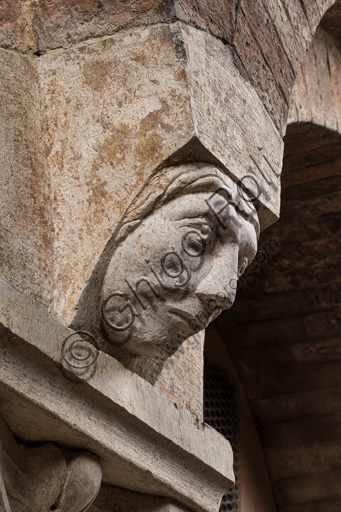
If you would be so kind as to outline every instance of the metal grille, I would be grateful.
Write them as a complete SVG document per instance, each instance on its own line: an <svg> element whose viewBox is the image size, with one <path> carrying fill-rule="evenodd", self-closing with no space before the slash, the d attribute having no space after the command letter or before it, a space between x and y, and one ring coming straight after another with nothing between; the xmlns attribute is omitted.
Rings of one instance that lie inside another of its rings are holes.
<svg viewBox="0 0 341 512"><path fill-rule="evenodd" d="M238 411L238 400L237 391L225 373L217 366L209 361L205 360L204 373L204 421L224 436L231 444L234 456L234 470L236 481L235 487L225 494L221 502L220 512L232 511L236 512L240 512L240 491L239 458Z"/></svg>

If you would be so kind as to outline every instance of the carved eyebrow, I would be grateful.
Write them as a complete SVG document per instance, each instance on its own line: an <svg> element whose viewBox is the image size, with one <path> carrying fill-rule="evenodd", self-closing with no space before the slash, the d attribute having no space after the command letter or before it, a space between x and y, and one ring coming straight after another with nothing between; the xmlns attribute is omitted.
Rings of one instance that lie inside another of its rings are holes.
<svg viewBox="0 0 341 512"><path fill-rule="evenodd" d="M203 214L201 215L197 213L192 215L190 214L186 214L186 215L181 217L181 219L174 219L174 222L181 222L190 220L191 221L195 220L200 221L204 221L204 222L213 226L214 224L208 217L208 216Z"/></svg>

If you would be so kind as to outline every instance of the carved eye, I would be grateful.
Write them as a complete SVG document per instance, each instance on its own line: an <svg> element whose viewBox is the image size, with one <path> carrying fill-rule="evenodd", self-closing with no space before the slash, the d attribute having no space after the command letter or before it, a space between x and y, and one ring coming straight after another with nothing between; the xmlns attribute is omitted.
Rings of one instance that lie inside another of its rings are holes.
<svg viewBox="0 0 341 512"><path fill-rule="evenodd" d="M204 223L203 223L200 228L200 232L203 237L206 237L211 234L212 230L212 229L208 224Z"/></svg>
<svg viewBox="0 0 341 512"><path fill-rule="evenodd" d="M191 226L186 226L190 228L187 232L182 239L182 245L184 250L189 256L193 257L197 257L203 254L205 250L209 245L213 236L214 230L209 224L204 222L199 222L201 223L196 223Z"/></svg>

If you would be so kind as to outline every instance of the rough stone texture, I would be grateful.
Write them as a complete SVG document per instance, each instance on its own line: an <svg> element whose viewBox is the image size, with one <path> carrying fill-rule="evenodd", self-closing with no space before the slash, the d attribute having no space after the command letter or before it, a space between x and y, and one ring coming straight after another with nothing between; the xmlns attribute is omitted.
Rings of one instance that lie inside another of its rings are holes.
<svg viewBox="0 0 341 512"><path fill-rule="evenodd" d="M55 250L55 284L59 283L55 293L55 311L59 316L67 312L68 322L74 316L69 304L78 296L125 209L137 191L145 182L155 167L184 141L190 139L189 106L182 65L177 59L171 32L166 27L140 30L101 42L58 54L52 54L40 59L38 64L43 98L44 134L47 151L47 161L51 174L54 193L54 222L56 231Z"/></svg>
<svg viewBox="0 0 341 512"><path fill-rule="evenodd" d="M105 0L101 2L93 0L73 0L66 2L62 0L33 0L32 5L32 24L37 52L43 52L49 49L67 47L87 39L96 38L112 34L122 29L138 25L146 25L174 19L174 8L170 0L144 0L140 1L132 0Z"/></svg>
<svg viewBox="0 0 341 512"><path fill-rule="evenodd" d="M221 1L210 7L205 1L168 3L152 2L51 2L35 0L1 6L0 45L24 52L48 53L36 60L1 50L1 95L3 171L1 182L1 277L69 324L77 308L78 301L97 262L127 206L151 176L163 166L201 159L214 164L237 180L251 169L263 187L259 213L264 228L278 216L279 179L283 143L277 131L284 132L291 88L301 59L320 19L332 1L273 2ZM282 239L302 242L301 248L291 247L264 279L261 292L267 297L245 311L250 324L229 329L230 336L237 340L239 364L254 412L263 413L261 430L279 508L286 509L290 504L341 497L333 472L340 472L338 454L330 444L339 438L339 397L332 391L340 385L336 331L340 321L340 310L336 305L340 283L334 278L339 268L339 248L334 237L338 223L338 181L332 177L339 165L339 144L330 133L315 145L310 135L299 129L294 136L303 134L308 150L295 161L295 154L286 154L287 169L291 169L286 206L282 209L288 228ZM200 512L218 509L220 496L233 479L230 446L181 408L182 404L199 415L198 392L185 394L166 372L156 387L178 404L174 408L163 395L103 353L87 374L75 376L60 358L62 341L69 332L5 284L0 293L2 330L1 405L15 435L32 442L51 441L77 449L87 448L101 456L107 484L130 487L135 491L162 494ZM319 119L334 130L341 128L337 111L334 116L330 106L340 94L335 82L340 63L337 46L321 36L306 59L311 74L298 81L296 98L308 94L309 121ZM306 414L302 401L309 396L312 381L320 396L331 401L321 407L330 412L333 426L319 417L314 427L298 414ZM268 369L253 349L261 331L260 343L270 363ZM260 320L259 305L266 306L266 321ZM269 425L272 421L277 410L283 424ZM300 316L292 312L294 298L300 306ZM325 72L326 55L331 69L330 81ZM288 366L300 369L294 377L288 374ZM290 401L297 387L303 394ZM299 263L289 270L292 258ZM289 444L287 452L282 449L283 441ZM280 310L286 321L277 319ZM303 459L295 458L296 448ZM325 30L331 25L327 15ZM185 24L168 22L182 19ZM43 114L43 132L39 123ZM330 386L324 395L322 386Z"/></svg>
<svg viewBox="0 0 341 512"><path fill-rule="evenodd" d="M25 43L25 22L22 9L22 4L21 0L13 0L6 2L1 2L0 9L0 47L5 48L9 48L21 51L26 50L27 46Z"/></svg>
<svg viewBox="0 0 341 512"><path fill-rule="evenodd" d="M14 287L26 293L48 309L52 301L52 280L53 276L52 233L50 202L50 182L44 159L44 149L42 143L39 108L39 97L34 66L29 59L6 50L0 50L0 115L1 119L0 138L1 149L0 162L1 169L0 178L0 276L11 282Z"/></svg>
<svg viewBox="0 0 341 512"><path fill-rule="evenodd" d="M337 0L333 6L327 11L321 22L321 28L326 30L331 36L335 38L339 46L341 46L340 22L341 16L341 4L340 0Z"/></svg>
<svg viewBox="0 0 341 512"><path fill-rule="evenodd" d="M303 122L312 122L317 125L324 126L332 130L337 131L341 128L341 87L339 79L341 72L341 55L336 46L332 38L326 33L320 30L315 37L313 42L304 60L302 68L297 78L293 92L291 105L288 119L288 123Z"/></svg>
<svg viewBox="0 0 341 512"><path fill-rule="evenodd" d="M242 78L234 66L230 52L222 43L201 31L176 25L171 27L158 27L134 30L88 46L40 57L38 65L42 95L44 131L48 165L52 180L55 235L55 278L54 312L66 322L70 322L83 289L99 257L124 211L139 189L163 161L168 159L175 163L198 157L201 150L203 159L218 161L238 180L251 171L263 190L259 212L262 227L270 224L278 213L279 177L282 155L282 141L255 92ZM186 146L189 141L198 140L197 150Z"/></svg>
<svg viewBox="0 0 341 512"><path fill-rule="evenodd" d="M84 512L98 494L101 484L102 471L98 461L91 454L83 453L75 453L64 451L52 444L45 444L41 446L26 446L16 442L0 415L0 459L1 463L0 484L0 509L5 512L34 512L38 510L54 510L58 512Z"/></svg>
<svg viewBox="0 0 341 512"><path fill-rule="evenodd" d="M198 419L203 420L203 360L205 333L206 332L202 331L184 342L177 352L172 357L167 360L155 384L155 388L167 396L169 400L174 402L179 406L187 409L193 413Z"/></svg>
<svg viewBox="0 0 341 512"><path fill-rule="evenodd" d="M4 276L23 289L70 322L77 302L97 260L125 208L136 191L162 161L184 148L177 161L197 155L204 159L218 159L230 172L238 177L250 167L258 175L272 173L265 159L276 158L270 163L279 174L281 155L280 142L261 108L256 94L242 79L235 68L228 48L208 34L191 28L171 29L167 27L120 33L116 37L70 50L45 56L37 63L42 91L42 103L48 169L44 167L44 160L39 132L38 98L34 72L29 61L9 53L3 53L4 119L8 119L7 133L13 133L11 145L4 141L7 174L3 183L3 196L8 198L8 206L2 206L2 221L6 251L10 256L3 259ZM261 74L263 93L258 92L275 120L279 109L284 117L286 107L282 101L282 95L273 81L274 61L264 62L265 49L269 53L273 45L258 36L260 47L253 40L261 26L252 5L246 4L238 12L238 28L234 39L240 40L239 57L243 54L245 70L258 61L256 72ZM302 31L306 37L303 13L293 4L284 4L284 9L271 4L267 8L269 15L266 26L270 37L275 37L274 25L282 42L276 46L276 62L294 65L294 54L301 51L298 45L298 32ZM336 80L340 55L331 43L328 47L332 94L339 94ZM324 82L322 101L325 113L330 101L325 75L321 66L320 80ZM14 209L20 210L17 201L26 207L26 220L14 225ZM31 235L31 241L24 245L22 236L16 233L18 226ZM10 160L14 161L18 174L14 181L9 178ZM204 4L198 4L191 14L204 17ZM50 253L54 228L55 232L55 256ZM323 62L325 51L320 43L318 54ZM51 279L58 285L52 300ZM10 16L15 19L16 4L12 2ZM274 217L261 219L263 226L272 222ZM326 119L332 127L335 120L326 113ZM270 189L264 202L274 200ZM46 9L46 14L56 12L51 4ZM53 204L50 210L48 199L53 191ZM19 117L22 121L19 127L12 122ZM300 79L296 88L305 91ZM289 76L283 75L282 90ZM91 8L85 6L84 10L90 17ZM40 197L35 188L43 189L44 193ZM48 171L52 177L51 185L46 175ZM135 9L150 9L140 4ZM250 36L251 47L244 44ZM71 274L77 267L78 278ZM10 97L8 91L15 91L16 95ZM48 275L47 262L53 275ZM117 178L112 180L113 167ZM263 147L260 157L257 147ZM27 193L34 188L32 198ZM289 16L293 30L288 26ZM201 142L195 142L196 133ZM191 111L190 100L195 108Z"/></svg>
<svg viewBox="0 0 341 512"><path fill-rule="evenodd" d="M228 285L230 281L242 273L248 263L255 256L260 228L256 208L232 180L213 165L195 163L165 168L154 177L131 207L126 211L123 223L105 254L104 276L102 290L93 289L88 302L84 304L85 316L90 319L94 311L102 311L98 319L94 318L94 323L81 327L103 338L103 351L113 355L130 369L153 383L166 360L175 353L184 341L197 332L202 330L225 309L232 307L236 290ZM95 307L94 298L100 301L100 307ZM199 386L198 397L202 400Z"/></svg>
<svg viewBox="0 0 341 512"><path fill-rule="evenodd" d="M261 192L259 198L261 205L257 205L262 230L273 222L279 212L280 176L282 148L282 140L256 93L242 77L234 65L232 53L218 41L203 32L184 26L183 28L184 40L188 54L186 71L192 106L194 127L200 141L226 168L229 174L240 180L247 174L253 174ZM256 196L254 183L245 184L251 191L252 197Z"/></svg>
<svg viewBox="0 0 341 512"><path fill-rule="evenodd" d="M238 56L250 81L259 95L279 130L284 134L286 125L290 95L297 73L301 66L302 60L323 14L334 2L330 0L326 2L308 0L303 2L280 0L253 2L249 0L242 0L238 12L236 29L232 39Z"/></svg>
<svg viewBox="0 0 341 512"><path fill-rule="evenodd" d="M38 54L58 48L68 48L90 39L107 37L119 31L135 27L161 23L165 24L179 20L212 34L227 44L231 44L236 50L237 61L257 91L277 126L284 132L285 129L289 94L304 54L325 11L334 4L336 0L277 0L254 2L247 0L221 0L211 3L206 0L148 0L138 1L88 0L84 1L74 0L66 2L62 0L26 0L21 4L15 0L3 7L4 13L3 23L0 27L0 45L23 51L32 51ZM339 14L338 5L327 16L329 21ZM256 47L252 52L257 58L250 58L251 47L245 47L245 43Z"/></svg>
<svg viewBox="0 0 341 512"><path fill-rule="evenodd" d="M255 37L249 27L243 11L241 9L238 19L236 32L234 38L234 43L237 49L238 55L249 79L263 103L267 109L270 115L275 121L279 129L283 129L283 123L286 116L286 105L282 94L277 85L270 69L259 46L256 41Z"/></svg>
<svg viewBox="0 0 341 512"><path fill-rule="evenodd" d="M69 367L67 354L63 348L63 341L71 332L4 282L0 280L0 321L3 327L0 338L2 364L0 378L2 412L5 420L15 435L27 442L51 442L77 449L86 450L98 455L103 471L103 481L107 484L130 489L139 492L164 496L176 500L195 512L218 512L221 496L233 483L232 454L230 444L219 434L193 416L187 411L174 405L148 383L105 354L100 353L89 371L77 373Z"/></svg>
<svg viewBox="0 0 341 512"><path fill-rule="evenodd" d="M216 36L225 42L231 42L235 27L239 0L217 0L214 2L207 2L207 0L178 0L175 4L176 13L179 19L209 32Z"/></svg>
<svg viewBox="0 0 341 512"><path fill-rule="evenodd" d="M175 504L171 503L166 499L128 491L123 489L106 486L103 487L99 495L94 504L90 507L89 512L133 512L134 510L138 510L138 512L188 512L188 510Z"/></svg>
<svg viewBox="0 0 341 512"><path fill-rule="evenodd" d="M120 30L130 27L173 21L178 19L210 32L225 41L230 41L233 33L238 2L237 0L224 0L211 4L204 0L181 0L177 1L169 0L145 0L139 3L135 0L123 1L106 0L100 3L93 0L82 1L76 0L66 3L62 0L51 2L51 0L37 0L32 2L32 24L37 52L44 52L51 48L68 47L86 39L110 35Z"/></svg>

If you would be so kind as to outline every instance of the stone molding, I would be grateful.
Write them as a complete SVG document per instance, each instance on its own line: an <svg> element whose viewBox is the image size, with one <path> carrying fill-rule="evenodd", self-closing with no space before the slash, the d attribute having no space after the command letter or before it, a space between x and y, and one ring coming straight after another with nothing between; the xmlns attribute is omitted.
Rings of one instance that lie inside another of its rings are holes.
<svg viewBox="0 0 341 512"><path fill-rule="evenodd" d="M207 512L218 511L221 497L233 483L232 452L229 442L219 434L186 411L169 402L166 397L141 378L125 368L117 361L103 353L99 353L92 375L88 381L85 376L75 377L62 359L61 352L64 339L72 332L50 316L1 279L0 284L0 322L3 326L0 342L2 364L0 381L2 415L14 434L26 442L46 442L57 443L73 449L87 450L98 456L103 470L103 481L110 485L129 488L138 492L168 496L193 511Z"/></svg>
<svg viewBox="0 0 341 512"><path fill-rule="evenodd" d="M85 512L97 495L101 485L102 473L101 468L96 458L87 453L73 453L67 450L63 450L51 443L38 446L26 446L16 441L0 415L0 508L2 512L33 512L51 510L58 512Z"/></svg>

